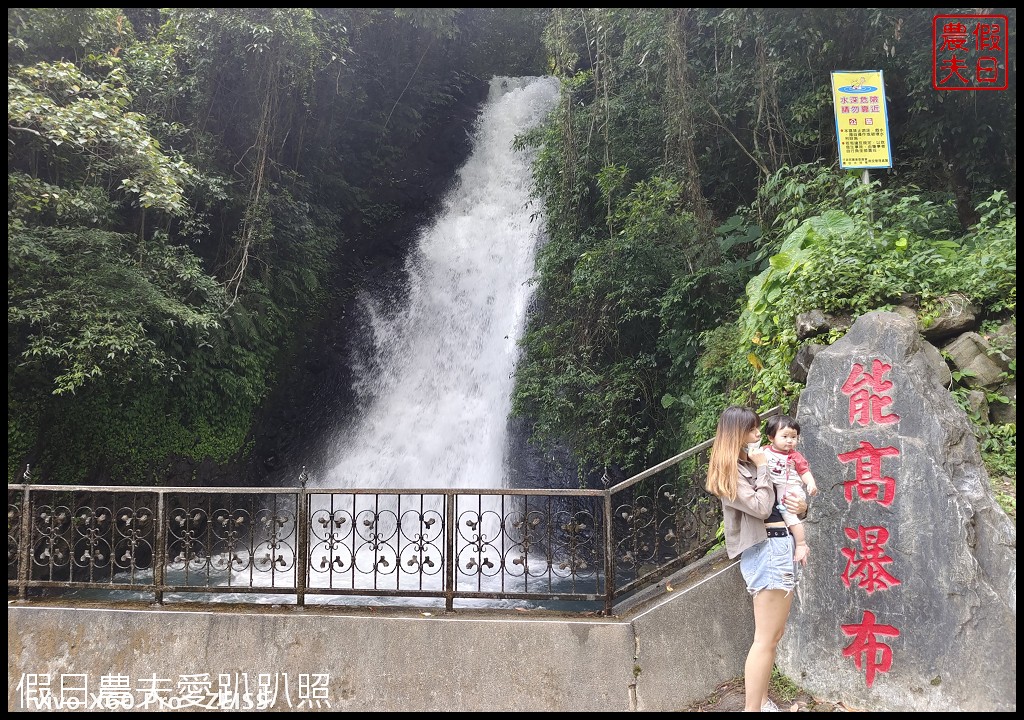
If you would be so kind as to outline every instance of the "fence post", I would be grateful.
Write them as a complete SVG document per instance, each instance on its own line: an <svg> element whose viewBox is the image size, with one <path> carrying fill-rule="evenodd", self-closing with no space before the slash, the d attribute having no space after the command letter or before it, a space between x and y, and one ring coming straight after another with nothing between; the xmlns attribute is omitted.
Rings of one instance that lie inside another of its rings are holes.
<svg viewBox="0 0 1024 720"><path fill-rule="evenodd" d="M614 606L615 588L615 569L613 529L612 520L612 490L605 489L603 497L604 505L604 536L606 589L604 615L611 615Z"/></svg>
<svg viewBox="0 0 1024 720"><path fill-rule="evenodd" d="M23 491L22 513L21 524L19 530L21 546L18 573L18 600L27 600L27 585L30 575L32 558L31 539L31 491L27 484Z"/></svg>
<svg viewBox="0 0 1024 720"><path fill-rule="evenodd" d="M306 487L308 477L304 465L300 474L300 490L297 498L295 524L297 536L296 545L296 601L298 606L304 606L307 581L307 564L309 533L309 496Z"/></svg>
<svg viewBox="0 0 1024 720"><path fill-rule="evenodd" d="M453 491L447 490L445 497L445 534L446 538L445 545L446 550L445 605L446 611L450 612L454 610L455 566L458 560L455 546L455 538L456 512L455 503L456 497Z"/></svg>
<svg viewBox="0 0 1024 720"><path fill-rule="evenodd" d="M168 529L165 516L166 512L165 495L164 491L157 490L157 505L155 522L154 573L155 600L158 605L163 603L163 589L165 582L165 570L167 559L167 537Z"/></svg>

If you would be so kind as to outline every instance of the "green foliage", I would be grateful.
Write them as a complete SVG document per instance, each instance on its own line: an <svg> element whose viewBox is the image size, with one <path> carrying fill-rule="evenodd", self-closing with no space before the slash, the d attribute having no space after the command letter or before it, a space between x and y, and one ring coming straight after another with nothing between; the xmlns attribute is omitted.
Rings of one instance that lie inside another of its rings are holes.
<svg viewBox="0 0 1024 720"><path fill-rule="evenodd" d="M79 481L103 467L136 479L167 455L225 460L240 448L283 338L282 319L255 334L262 342L233 333L235 325L222 319L226 306L223 289L193 250L177 240L177 233L197 239L209 233L209 223L185 200L188 192L202 193L202 202L212 205L226 198L217 179L201 175L175 151L165 151L147 128L153 125L169 140L183 134L174 117L174 94L185 91L169 44L136 44L118 18L119 46L108 55L88 54L79 66L59 59L9 68L9 115L15 142L9 146L9 339L9 436L21 454L36 453L40 466L64 481ZM47 374L60 401L32 397ZM309 272L325 274L323 257L309 263ZM171 233L144 228L148 218L167 226ZM289 271L276 277L302 292ZM129 108L168 113L154 120Z"/></svg>
<svg viewBox="0 0 1024 720"><path fill-rule="evenodd" d="M33 466L37 477L44 476L51 482L74 483L91 477L115 479L117 483L160 484L168 462L175 459L226 461L235 457L249 430L251 407L240 403L210 402L204 411L198 412L183 399L177 385L140 383L131 387L98 386L84 391L74 398L63 397L54 404L44 424L49 441ZM95 429L91 434L83 434L82 427Z"/></svg>
<svg viewBox="0 0 1024 720"><path fill-rule="evenodd" d="M714 546L710 548L706 554L709 555L725 547L725 539L724 520L720 522L716 531L715 539L716 541Z"/></svg>
<svg viewBox="0 0 1024 720"><path fill-rule="evenodd" d="M983 219L966 236L955 236L950 214L938 211L933 203L891 189L863 190L846 184L839 199L848 211L825 210L798 223L769 257L767 267L747 284L747 305L741 317L742 343L738 351L747 353L751 363L759 372L752 391L764 406L788 402L799 388L788 377L788 367L796 352L795 317L813 308L853 318L874 309L889 308L908 295L918 299L927 318L927 308L949 294L961 293L976 304L998 312L1015 310L1015 207L999 192L985 203ZM804 207L801 195L776 184L771 187L778 197L789 197L799 207ZM812 212L827 202L823 196L809 207ZM789 208L777 217L793 216ZM782 227L788 227L791 220L782 220Z"/></svg>
<svg viewBox="0 0 1024 720"><path fill-rule="evenodd" d="M7 474L9 482L17 482L24 469L24 458L30 457L35 446L41 427L42 406L17 392L17 388L9 385L8 406L8 447Z"/></svg>
<svg viewBox="0 0 1024 720"><path fill-rule="evenodd" d="M9 54L9 63L27 64L41 59L48 61L61 60L84 61L89 58L107 54L119 47L130 35L131 28L118 8L10 8L8 12Z"/></svg>
<svg viewBox="0 0 1024 720"><path fill-rule="evenodd" d="M986 427L981 440L981 449L991 476L1009 476L1015 478L1016 460L1016 423L1008 423L1003 425L993 424Z"/></svg>
<svg viewBox="0 0 1024 720"><path fill-rule="evenodd" d="M117 208L106 189L94 185L82 184L76 187L63 187L49 183L13 169L8 177L10 227L14 230L27 224L35 224L94 227L108 226L116 222Z"/></svg>
<svg viewBox="0 0 1024 720"><path fill-rule="evenodd" d="M126 110L131 98L124 70L114 67L102 81L92 81L70 62L36 64L18 68L9 77L9 125L17 138L15 152L22 156L35 152L52 154L53 162L71 171L90 177L98 177L108 190L127 193L138 205L177 215L184 214L183 194L186 186L196 181L197 172L179 157L162 152L157 141L147 132L145 117Z"/></svg>
<svg viewBox="0 0 1024 720"><path fill-rule="evenodd" d="M251 423L280 369L291 365L298 338L319 315L329 291L350 296L351 267L362 264L342 231L396 218L392 178L400 177L407 152L433 123L446 121L473 71L486 79L489 67L517 75L525 62L541 72L540 32L546 9L225 8L125 9L16 8L9 11L9 464L9 479L31 460L38 479L158 479L169 458L229 460L246 451ZM360 253L376 253L373 242L363 242Z"/></svg>
<svg viewBox="0 0 1024 720"><path fill-rule="evenodd" d="M782 702L787 703L791 702L800 694L801 690L789 677L782 673L778 666L773 665L772 672L769 682L769 688L772 695L780 698Z"/></svg>
<svg viewBox="0 0 1024 720"><path fill-rule="evenodd" d="M374 252L370 227L393 220L406 154L435 123L444 122L472 76L556 73L563 79L563 99L548 125L519 140L540 149L534 176L549 231L537 273L539 309L531 319L516 391L516 409L536 420L539 439L568 441L583 461L640 466L708 437L717 411L729 401L788 405L797 389L786 372L797 347L791 320L811 307L852 316L912 297L926 320L944 294L957 291L1003 318L1015 315L1015 92L935 93L929 85L932 9L680 8L218 8L9 9L9 474L28 456L44 457L63 480L80 479L102 467L155 469L167 455L226 458L244 445L245 428L330 287L344 295L356 252ZM889 116L899 167L866 187L854 173L838 173L828 72L837 67L870 67L884 57ZM164 434L164 441L142 435L139 426ZM105 402L126 412L115 417L101 409Z"/></svg>
<svg viewBox="0 0 1024 720"><path fill-rule="evenodd" d="M196 258L183 249L168 246L159 233L147 242L122 234L86 228L31 228L9 226L9 329L19 339L8 347L19 354L20 365L42 365L54 372L53 393L71 393L104 374L115 374L122 382L148 375L171 379L181 373L181 360L156 340L160 335L181 331L193 342L201 344L218 321L220 293L219 286L203 273Z"/></svg>
<svg viewBox="0 0 1024 720"><path fill-rule="evenodd" d="M660 441L657 429L664 421L662 368L668 361L659 348L666 296L676 277L707 252L697 244L692 217L679 209L679 184L659 178L635 185L626 194L622 185L627 174L623 167L608 167L599 181L612 209L608 216L609 234L583 238L558 235L541 252L539 288L548 313L568 316L572 319L552 326L536 318L523 341L527 356L519 367L514 402L516 412L535 419L535 437L545 443L564 439L568 427L572 450L585 461L631 467L650 459Z"/></svg>
<svg viewBox="0 0 1024 720"><path fill-rule="evenodd" d="M989 478L990 485L997 502L1007 514L1015 519L1016 515L1016 423L997 424L990 423L977 412L969 401L971 388L963 384L963 379L970 376L954 372L951 395L964 411L971 423L972 430L978 442L983 462ZM986 391L986 400L990 405L995 402L1010 402L1007 397ZM1007 377L1008 381L1015 378L1015 366L1011 375Z"/></svg>
<svg viewBox="0 0 1024 720"><path fill-rule="evenodd" d="M595 313L592 298L607 295L610 310L638 278L604 273L617 259L604 252L606 236L617 236L616 211L622 195L656 177L679 177L681 209L697 213L704 195L715 216L728 218L711 237L697 231L703 253L676 267L661 302L653 366L644 368L644 385L658 389L662 412L644 424L663 449L678 441L681 449L710 436L717 411L730 401L788 408L799 387L787 373L798 346L792 323L797 313L816 308L850 317L912 297L925 308L946 292L958 291L1008 312L1015 304L1014 255L1006 245L1015 234L1014 213L986 221L965 235L963 195L975 187L975 202L999 187L1012 187L1013 159L982 169L967 135L981 148L998 136L1015 136L1013 97L985 98L988 126L969 132L964 113L947 114L943 94L913 90L930 86L922 48L930 47L930 11L918 9L601 9L554 9L545 34L555 70L563 80L563 102L538 140L537 187L545 199L550 239L538 263L541 306L524 345L520 399L539 421L538 434L587 435L595 440L572 445L586 460L620 451L614 444L597 442L599 417L575 413L576 397L608 387L624 368L601 360L626 352L615 314ZM916 146L921 155L901 161L900 174L865 186L858 175L828 168L836 154L829 70L850 65L870 66L876 57L886 57L887 86L891 127ZM635 424L636 411L619 422Z"/></svg>

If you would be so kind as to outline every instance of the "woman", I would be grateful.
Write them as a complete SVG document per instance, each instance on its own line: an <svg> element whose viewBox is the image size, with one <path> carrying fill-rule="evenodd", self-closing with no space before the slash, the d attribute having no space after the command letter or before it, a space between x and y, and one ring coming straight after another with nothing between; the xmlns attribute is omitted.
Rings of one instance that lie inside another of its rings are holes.
<svg viewBox="0 0 1024 720"><path fill-rule="evenodd" d="M732 406L721 413L710 456L706 489L721 499L724 519L725 543L729 558L740 556L740 569L753 600L755 632L745 663L745 711L778 711L777 707L768 699L767 692L777 645L782 636L791 606L795 581L792 540L777 507L775 491L767 472L766 459L760 445L760 418L756 412L746 407ZM806 512L806 502L786 498L788 508L796 514Z"/></svg>

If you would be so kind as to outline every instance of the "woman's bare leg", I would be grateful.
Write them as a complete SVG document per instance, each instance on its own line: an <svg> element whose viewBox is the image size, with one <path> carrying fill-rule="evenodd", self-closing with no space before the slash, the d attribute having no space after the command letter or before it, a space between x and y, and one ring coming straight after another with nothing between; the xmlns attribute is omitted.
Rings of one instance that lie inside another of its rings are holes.
<svg viewBox="0 0 1024 720"><path fill-rule="evenodd" d="M767 690L775 657L776 647L783 634L793 598L793 592L782 590L762 590L753 597L755 634L745 662L745 711L759 712L767 696Z"/></svg>

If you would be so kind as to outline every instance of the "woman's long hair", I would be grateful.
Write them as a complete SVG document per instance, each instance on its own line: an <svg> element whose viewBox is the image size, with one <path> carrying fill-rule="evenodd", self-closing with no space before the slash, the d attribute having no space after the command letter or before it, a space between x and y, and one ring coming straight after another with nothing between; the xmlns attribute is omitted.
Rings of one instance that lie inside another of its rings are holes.
<svg viewBox="0 0 1024 720"><path fill-rule="evenodd" d="M743 406L732 406L725 409L720 416L715 437L710 454L706 487L709 492L717 496L735 500L737 492L739 454L745 443L745 439L750 430L760 427L760 417L754 410Z"/></svg>

